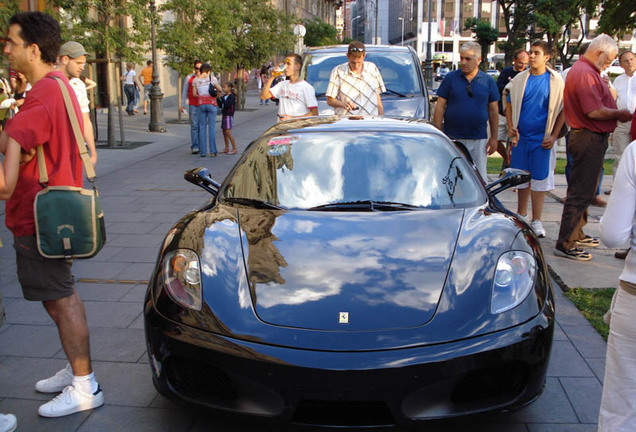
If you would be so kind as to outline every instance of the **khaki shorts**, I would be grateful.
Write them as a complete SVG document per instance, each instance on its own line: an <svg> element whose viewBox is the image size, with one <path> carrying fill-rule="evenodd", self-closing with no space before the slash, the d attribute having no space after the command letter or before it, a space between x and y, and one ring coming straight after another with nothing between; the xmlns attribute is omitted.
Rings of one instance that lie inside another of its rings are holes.
<svg viewBox="0 0 636 432"><path fill-rule="evenodd" d="M72 295L75 289L73 276L71 271L72 261L61 259L51 259L42 257L37 250L36 237L32 236L14 237L14 246L16 253L18 278L22 288L24 299L32 301L45 301L61 299Z"/></svg>

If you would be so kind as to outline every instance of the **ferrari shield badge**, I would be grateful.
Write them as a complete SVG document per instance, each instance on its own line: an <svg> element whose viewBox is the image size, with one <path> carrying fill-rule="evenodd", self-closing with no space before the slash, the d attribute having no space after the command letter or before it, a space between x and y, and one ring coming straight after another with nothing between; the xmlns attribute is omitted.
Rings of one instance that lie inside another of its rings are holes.
<svg viewBox="0 0 636 432"><path fill-rule="evenodd" d="M339 323L342 324L348 324L349 322L349 313L347 312L339 312Z"/></svg>

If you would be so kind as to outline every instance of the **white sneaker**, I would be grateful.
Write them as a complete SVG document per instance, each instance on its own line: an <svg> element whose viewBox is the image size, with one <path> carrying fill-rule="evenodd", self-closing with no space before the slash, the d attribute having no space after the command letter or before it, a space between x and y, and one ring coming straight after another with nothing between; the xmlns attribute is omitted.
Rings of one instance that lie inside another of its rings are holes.
<svg viewBox="0 0 636 432"><path fill-rule="evenodd" d="M530 226L537 236L537 237L541 238L545 237L545 231L540 220L534 220L530 222Z"/></svg>
<svg viewBox="0 0 636 432"><path fill-rule="evenodd" d="M35 386L36 391L43 393L58 393L68 386L72 384L73 376L72 371L69 363L65 368L57 372L54 376L38 381Z"/></svg>
<svg viewBox="0 0 636 432"><path fill-rule="evenodd" d="M40 406L38 410L39 415L45 417L59 417L90 409L96 408L104 404L104 398L103 391L99 387L94 394L88 394L76 389L72 386L67 386L60 394L50 401Z"/></svg>
<svg viewBox="0 0 636 432"><path fill-rule="evenodd" d="M17 418L12 414L0 414L0 432L12 432L16 430L17 426Z"/></svg>

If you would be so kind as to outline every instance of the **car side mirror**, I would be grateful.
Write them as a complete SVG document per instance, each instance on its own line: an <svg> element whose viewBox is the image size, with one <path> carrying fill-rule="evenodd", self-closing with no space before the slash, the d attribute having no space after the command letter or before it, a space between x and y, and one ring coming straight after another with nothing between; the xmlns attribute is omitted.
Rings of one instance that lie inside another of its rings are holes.
<svg viewBox="0 0 636 432"><path fill-rule="evenodd" d="M501 192L510 188L516 186L529 182L531 180L531 176L529 172L523 170L511 168L508 168L503 170L499 179L487 185L486 189L489 194L494 196Z"/></svg>
<svg viewBox="0 0 636 432"><path fill-rule="evenodd" d="M210 193L215 196L218 194L221 185L217 182L212 179L209 172L207 168L202 167L198 167L185 171L184 178L191 183L202 188Z"/></svg>

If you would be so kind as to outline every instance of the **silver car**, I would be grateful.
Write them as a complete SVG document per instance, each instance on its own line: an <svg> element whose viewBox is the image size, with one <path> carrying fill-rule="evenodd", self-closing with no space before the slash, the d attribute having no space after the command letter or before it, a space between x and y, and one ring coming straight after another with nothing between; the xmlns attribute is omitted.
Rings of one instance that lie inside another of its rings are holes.
<svg viewBox="0 0 636 432"><path fill-rule="evenodd" d="M366 45L366 61L373 62L379 69L385 84L386 92L382 94L382 99L385 115L423 119L429 120L429 107L428 96L423 74L417 55L411 46L376 45ZM303 56L303 66L301 72L301 77L310 83L315 89L320 115L329 115L334 113L334 109L327 105L325 96L331 72L334 67L347 62L346 54L348 45L336 45L307 48Z"/></svg>

